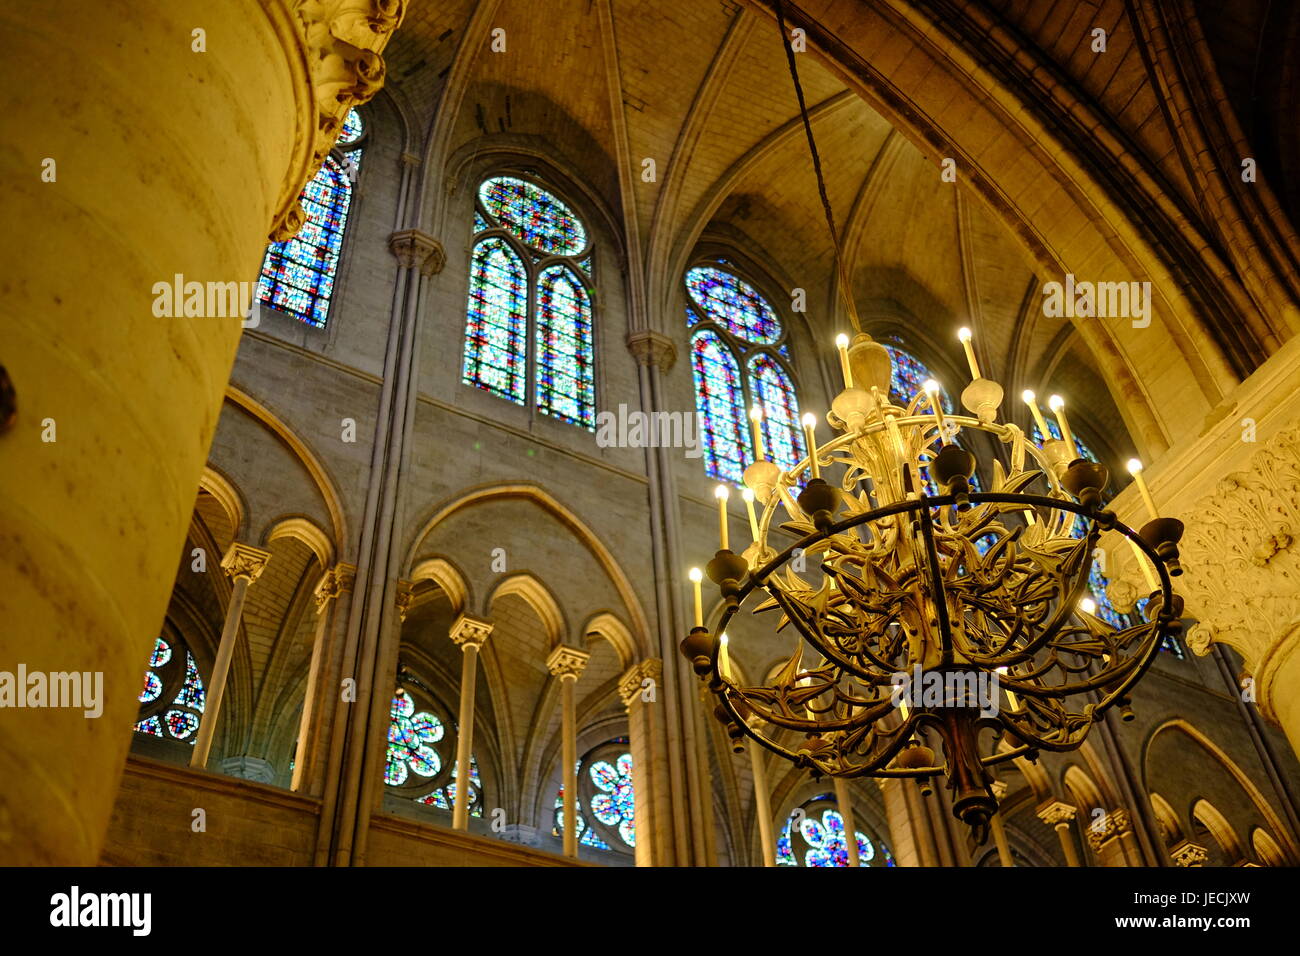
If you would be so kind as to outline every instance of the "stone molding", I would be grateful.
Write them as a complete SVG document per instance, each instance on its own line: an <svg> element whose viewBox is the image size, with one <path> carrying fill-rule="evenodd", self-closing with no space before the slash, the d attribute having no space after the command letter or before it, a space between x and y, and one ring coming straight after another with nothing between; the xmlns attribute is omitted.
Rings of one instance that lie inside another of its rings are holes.
<svg viewBox="0 0 1300 956"><path fill-rule="evenodd" d="M1088 825L1086 835L1087 841L1094 851L1099 851L1103 844L1113 838L1131 830L1131 823L1127 811L1123 808L1115 808L1099 819Z"/></svg>
<svg viewBox="0 0 1300 956"><path fill-rule="evenodd" d="M314 590L314 597L318 614L322 611L328 603L346 592L351 592L354 586L356 571L355 565L341 562L325 571L320 581Z"/></svg>
<svg viewBox="0 0 1300 956"><path fill-rule="evenodd" d="M1185 840L1170 851L1171 858L1178 867L1196 867L1203 866L1208 860L1208 853L1207 848Z"/></svg>
<svg viewBox="0 0 1300 956"><path fill-rule="evenodd" d="M1047 803L1038 807L1036 813L1045 824L1055 827L1063 824L1067 824L1075 818L1078 809L1074 806L1058 800Z"/></svg>
<svg viewBox="0 0 1300 956"><path fill-rule="evenodd" d="M671 338L661 333L650 330L643 330L628 334L625 341L629 350L641 365L655 365L663 372L668 372L676 361L676 348Z"/></svg>

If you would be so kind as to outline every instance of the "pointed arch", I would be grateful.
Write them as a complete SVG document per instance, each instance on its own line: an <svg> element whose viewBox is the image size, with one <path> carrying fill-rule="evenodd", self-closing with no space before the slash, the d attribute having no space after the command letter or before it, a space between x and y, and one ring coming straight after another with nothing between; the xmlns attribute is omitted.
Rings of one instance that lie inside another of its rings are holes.
<svg viewBox="0 0 1300 956"><path fill-rule="evenodd" d="M1245 857L1242 844L1235 830L1226 818L1214 805L1204 798L1200 798L1191 807L1191 818L1205 827L1219 845L1228 861L1235 864Z"/></svg>
<svg viewBox="0 0 1300 956"><path fill-rule="evenodd" d="M613 614L608 612L601 612L591 617L582 629L585 635L597 635L612 645L618 655L621 667L625 669L632 666L637 660L635 641L626 625Z"/></svg>
<svg viewBox="0 0 1300 956"><path fill-rule="evenodd" d="M532 573L520 572L506 578L488 595L487 604L489 609L498 601L509 596L516 596L529 605L538 616L547 632L547 646L552 648L564 642L566 631L563 613L551 592Z"/></svg>
<svg viewBox="0 0 1300 956"><path fill-rule="evenodd" d="M314 523L305 517L296 516L282 519L269 528L263 536L262 544L265 546L280 538L294 538L304 543L315 555L322 569L330 569L334 560L334 547L327 534Z"/></svg>
<svg viewBox="0 0 1300 956"><path fill-rule="evenodd" d="M1263 827L1256 827L1251 834L1251 844L1259 861L1265 866L1274 867L1287 867L1285 856L1276 840Z"/></svg>
<svg viewBox="0 0 1300 956"><path fill-rule="evenodd" d="M1174 846L1183 841L1185 837L1184 831L1178 816L1166 799L1155 791L1149 795L1151 805L1166 848Z"/></svg>
<svg viewBox="0 0 1300 956"><path fill-rule="evenodd" d="M228 478L207 464L200 479L199 488L212 496L223 509L229 521L235 540L240 540L247 530L244 526L244 522L247 510L240 494Z"/></svg>
<svg viewBox="0 0 1300 956"><path fill-rule="evenodd" d="M447 596L454 614L463 613L469 605L469 587L463 573L448 559L441 557L431 557L419 561L414 565L408 577L412 584L425 580L430 580Z"/></svg>

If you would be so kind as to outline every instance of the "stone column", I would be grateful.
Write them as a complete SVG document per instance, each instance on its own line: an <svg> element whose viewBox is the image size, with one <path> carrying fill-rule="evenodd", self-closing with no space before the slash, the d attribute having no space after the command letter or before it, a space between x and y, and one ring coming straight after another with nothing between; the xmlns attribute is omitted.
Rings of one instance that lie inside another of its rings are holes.
<svg viewBox="0 0 1300 956"><path fill-rule="evenodd" d="M847 780L840 777L833 777L833 783L837 806L845 827L845 836L849 867L860 867L860 856L856 838L856 830L851 798Z"/></svg>
<svg viewBox="0 0 1300 956"><path fill-rule="evenodd" d="M669 865L673 859L671 831L663 822L669 819L667 771L664 765L664 749L659 742L659 733L662 729L660 702L662 667L658 658L649 658L629 668L620 679L619 693L628 713L629 745L633 760L633 788L637 836L635 855L637 866Z"/></svg>
<svg viewBox="0 0 1300 956"><path fill-rule="evenodd" d="M17 398L14 424L0 439L0 621L0 667L102 674L104 713L89 722L79 709L13 709L0 722L0 820L0 864L89 866L97 863L132 733L141 670L162 623L241 330L241 302L230 303L225 283L255 282L268 239L288 236L301 190L336 139L348 108L373 96L384 82L380 52L401 17L401 4L275 0L171 1L100 0L90 4L9 4L0 46L7 75L31 80L0 116L0 177L8 186L0 253L23 272L7 289L3 361ZM203 289L201 310L173 301L176 281ZM58 740L60 760L48 760L49 740ZM257 137L252 150L233 131Z"/></svg>
<svg viewBox="0 0 1300 956"><path fill-rule="evenodd" d="M189 766L200 769L206 766L218 721L231 661L238 638L242 617L242 611L248 586L260 576L271 556L269 551L237 542L232 544L220 566L234 579L214 667L208 683L206 704Z"/></svg>
<svg viewBox="0 0 1300 956"><path fill-rule="evenodd" d="M291 789L298 791L308 787L325 738L323 722L320 718L327 712L326 701L322 700L325 683L321 678L326 668L326 660L330 655L328 644L329 627L335 616L334 611L338 597L351 591L354 585L356 569L354 565L341 562L326 571L314 591L318 622L313 642L311 660L295 752Z"/></svg>
<svg viewBox="0 0 1300 956"><path fill-rule="evenodd" d="M1142 860L1127 810L1116 807L1088 826L1086 837L1100 865L1107 867L1142 866Z"/></svg>
<svg viewBox="0 0 1300 956"><path fill-rule="evenodd" d="M491 633L493 626L490 622L462 614L453 625L449 636L463 651L460 700L457 733L456 772L457 783L453 809L453 828L467 831L469 814L468 788L464 783L470 779L470 764L472 753L478 651Z"/></svg>
<svg viewBox="0 0 1300 956"><path fill-rule="evenodd" d="M576 858L578 850L577 815L577 743L575 684L591 656L587 652L567 645L557 645L546 660L548 671L561 682L563 787L565 796L563 804L564 820L563 840L565 856Z"/></svg>
<svg viewBox="0 0 1300 956"><path fill-rule="evenodd" d="M776 866L775 849L770 793L764 758L764 748L751 738L747 744L751 765L754 794L755 813L757 817L763 864L766 868Z"/></svg>
<svg viewBox="0 0 1300 956"><path fill-rule="evenodd" d="M917 842L912 830L906 795L904 787L916 787L912 781L894 778L875 778L880 789L885 810L893 856L896 866L903 867L916 867L921 865Z"/></svg>
<svg viewBox="0 0 1300 956"><path fill-rule="evenodd" d="M1077 868L1081 865L1076 847L1070 831L1070 821L1074 819L1077 813L1077 808L1062 801L1053 801L1039 807L1037 813L1044 823L1054 828L1057 834L1068 866Z"/></svg>
<svg viewBox="0 0 1300 956"><path fill-rule="evenodd" d="M1006 834L1000 806L1000 802L1007 791L1007 785L1005 781L995 781L992 785L993 794L999 800L999 809L993 815L990 821L990 826L997 850L1001 866L1006 868L1015 867L1014 858L1010 849Z"/></svg>

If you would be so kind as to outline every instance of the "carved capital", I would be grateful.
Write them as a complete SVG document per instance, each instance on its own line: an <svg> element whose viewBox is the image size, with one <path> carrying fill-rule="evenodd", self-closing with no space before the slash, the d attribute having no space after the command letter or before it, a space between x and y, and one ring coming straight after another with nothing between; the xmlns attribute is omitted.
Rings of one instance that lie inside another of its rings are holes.
<svg viewBox="0 0 1300 956"><path fill-rule="evenodd" d="M381 52L405 14L406 0L292 0L291 8L298 35L299 53L306 61L314 106L314 127L310 133L310 149L305 168L300 163L285 184L278 210L274 215L270 240L280 241L293 237L306 219L298 199L303 188L319 168L342 132L343 122L350 108L368 102L384 85L385 67Z"/></svg>
<svg viewBox="0 0 1300 956"><path fill-rule="evenodd" d="M625 340L628 348L640 365L656 365L662 372L667 372L675 362L676 350L673 341L667 336L654 331L643 330L630 333Z"/></svg>
<svg viewBox="0 0 1300 956"><path fill-rule="evenodd" d="M1171 857L1176 865L1180 867L1195 867L1204 866L1208 859L1208 852L1206 848L1189 841L1184 841L1171 850Z"/></svg>
<svg viewBox="0 0 1300 956"><path fill-rule="evenodd" d="M451 640L463 650L469 647L479 648L488 638L492 632L494 626L491 622L468 615L462 613L453 624L449 634Z"/></svg>
<svg viewBox="0 0 1300 956"><path fill-rule="evenodd" d="M1126 810L1122 808L1115 808L1089 824L1086 835L1088 841L1093 850L1097 851L1109 840L1131 829L1129 817Z"/></svg>
<svg viewBox="0 0 1300 956"><path fill-rule="evenodd" d="M658 695L657 687L662 684L663 665L659 658L649 658L631 666L620 678L618 689L619 695L625 706L629 706L638 699L646 688L645 680L652 681Z"/></svg>
<svg viewBox="0 0 1300 956"><path fill-rule="evenodd" d="M317 613L321 613L329 602L346 592L351 592L355 582L356 566L340 562L330 569L326 570L314 591Z"/></svg>
<svg viewBox="0 0 1300 956"><path fill-rule="evenodd" d="M560 644L556 646L547 658L546 665L552 675L559 678L576 680L581 674L589 660L590 656L588 652L569 645Z"/></svg>
<svg viewBox="0 0 1300 956"><path fill-rule="evenodd" d="M1196 654L1207 654L1212 642L1226 643L1240 653L1249 669L1263 677L1260 665L1280 640L1286 637L1300 618L1300 550L1295 547L1300 531L1300 424L1279 432L1249 459L1248 467L1220 478L1213 494L1203 497L1181 515L1187 529L1180 547L1189 573L1178 580L1178 589L1201 624L1190 643Z"/></svg>
<svg viewBox="0 0 1300 956"><path fill-rule="evenodd" d="M389 251L396 257L403 268L419 268L421 275L428 277L441 271L445 263L445 253L442 245L435 237L416 229L409 229L395 232L389 236Z"/></svg>
<svg viewBox="0 0 1300 956"><path fill-rule="evenodd" d="M272 556L270 551L235 541L222 559L221 566L232 579L246 578L250 584L257 580Z"/></svg>
<svg viewBox="0 0 1300 956"><path fill-rule="evenodd" d="M1062 801L1053 801L1039 806L1036 811L1038 816L1046 825L1054 827L1069 823L1077 815L1077 808Z"/></svg>

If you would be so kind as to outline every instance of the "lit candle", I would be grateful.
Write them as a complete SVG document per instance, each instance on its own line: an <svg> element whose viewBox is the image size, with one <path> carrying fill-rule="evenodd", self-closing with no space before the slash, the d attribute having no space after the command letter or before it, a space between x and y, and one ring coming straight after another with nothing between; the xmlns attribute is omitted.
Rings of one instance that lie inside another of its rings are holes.
<svg viewBox="0 0 1300 956"><path fill-rule="evenodd" d="M1062 437L1069 452L1071 461L1078 456L1077 448L1064 411L1065 400L1059 395L1052 395L1049 399L1049 406L1056 416Z"/></svg>
<svg viewBox="0 0 1300 956"><path fill-rule="evenodd" d="M761 424L763 417L763 411L760 406L756 405L750 409L750 418L755 454L755 460L765 460L765 455L762 434Z"/></svg>
<svg viewBox="0 0 1300 956"><path fill-rule="evenodd" d="M1090 597L1085 597L1080 600L1079 605L1080 610L1089 615L1095 615L1097 608L1096 602Z"/></svg>
<svg viewBox="0 0 1300 956"><path fill-rule="evenodd" d="M742 491L742 498L745 503L751 531L751 535L754 541L757 541L759 537L759 526L755 511L754 502L755 498L752 490L745 487Z"/></svg>
<svg viewBox="0 0 1300 956"><path fill-rule="evenodd" d="M1016 695L1010 690L1005 691L1010 708L1013 713L1019 711L1019 704ZM996 672L1001 676L1007 675L1009 669L1005 666L996 668Z"/></svg>
<svg viewBox="0 0 1300 956"><path fill-rule="evenodd" d="M1156 505L1142 474L1143 466L1140 460L1134 458L1127 461L1127 469L1133 477L1140 493L1147 507L1151 519L1156 519L1158 515Z"/></svg>
<svg viewBox="0 0 1300 956"><path fill-rule="evenodd" d="M724 631L719 638L719 647L718 664L719 674L723 679L730 680L730 673L728 647L729 640L728 636Z"/></svg>
<svg viewBox="0 0 1300 956"><path fill-rule="evenodd" d="M1036 394L1031 390L1026 389L1022 394L1022 399L1029 407L1035 422L1037 425L1043 440L1045 442L1051 439L1051 434L1046 422L1036 401Z"/></svg>
<svg viewBox="0 0 1300 956"><path fill-rule="evenodd" d="M809 412L804 414L802 418L802 423L804 427L810 462L811 478L820 478L817 458L817 450L815 434L816 416Z"/></svg>
<svg viewBox="0 0 1300 956"><path fill-rule="evenodd" d="M928 401L935 416L937 424L939 438L941 444L946 443L946 439L942 403L939 398L940 384L933 378L926 380L923 384L923 389L927 395Z"/></svg>
<svg viewBox="0 0 1300 956"><path fill-rule="evenodd" d="M1159 587L1153 571L1149 565L1145 556L1135 541L1130 538L1126 538L1133 552L1136 561L1142 572L1147 585L1150 591L1155 591Z"/></svg>
<svg viewBox="0 0 1300 956"><path fill-rule="evenodd" d="M703 576L701 570L697 567L693 567L689 570L688 575L693 585L694 607L694 627L703 627L703 609L701 584Z"/></svg>
<svg viewBox="0 0 1300 956"><path fill-rule="evenodd" d="M719 503L719 516L720 550L729 550L728 508L729 490L725 484L719 484L714 491Z"/></svg>
<svg viewBox="0 0 1300 956"><path fill-rule="evenodd" d="M845 388L853 388L853 383L848 351L849 341L848 335L841 334L836 337L835 343L838 350Z"/></svg>
<svg viewBox="0 0 1300 956"><path fill-rule="evenodd" d="M973 347L972 334L970 328L962 327L958 332L958 337L963 346L968 364L971 373L972 379L978 379L981 377Z"/></svg>

